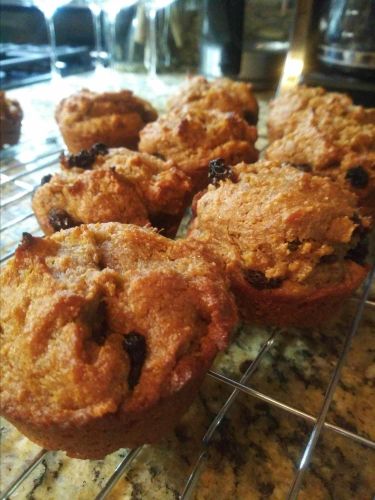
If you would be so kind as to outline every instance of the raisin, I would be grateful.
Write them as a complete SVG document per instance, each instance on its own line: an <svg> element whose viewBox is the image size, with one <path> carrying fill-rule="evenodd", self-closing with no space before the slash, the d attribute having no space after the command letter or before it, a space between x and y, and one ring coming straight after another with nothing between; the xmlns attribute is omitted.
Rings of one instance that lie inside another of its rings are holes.
<svg viewBox="0 0 375 500"><path fill-rule="evenodd" d="M90 169L95 160L96 156L91 150L83 150L78 153L79 154L72 155L74 154L68 155L67 162L67 166L71 168L72 167L77 167L85 169Z"/></svg>
<svg viewBox="0 0 375 500"><path fill-rule="evenodd" d="M356 246L348 251L345 257L347 259L349 259L355 262L360 265L363 265L366 258L368 254L368 240L367 238L363 238L358 242Z"/></svg>
<svg viewBox="0 0 375 500"><path fill-rule="evenodd" d="M250 270L245 271L245 277L248 282L255 288L259 290L266 289L273 289L281 287L282 282L282 278L267 278L262 271Z"/></svg>
<svg viewBox="0 0 375 500"><path fill-rule="evenodd" d="M301 245L301 241L298 239L297 239L287 242L287 247L289 251L296 251L299 247Z"/></svg>
<svg viewBox="0 0 375 500"><path fill-rule="evenodd" d="M338 258L337 255L333 254L330 254L326 255L320 256L319 263L324 264L329 264L337 262Z"/></svg>
<svg viewBox="0 0 375 500"><path fill-rule="evenodd" d="M218 158L209 162L209 166L208 177L209 181L214 185L218 185L219 181L227 179L234 180L234 176L232 170L230 166L225 164L224 158Z"/></svg>
<svg viewBox="0 0 375 500"><path fill-rule="evenodd" d="M105 144L101 143L97 143L92 146L91 151L97 155L104 155L108 154L108 148Z"/></svg>
<svg viewBox="0 0 375 500"><path fill-rule="evenodd" d="M144 336L138 333L133 331L124 336L123 343L123 347L127 353L130 359L130 369L128 377L128 384L130 389L133 389L137 384L139 380L146 355L146 341Z"/></svg>
<svg viewBox="0 0 375 500"><path fill-rule="evenodd" d="M349 181L352 187L361 189L365 188L368 184L369 180L369 175L365 169L361 166L356 166L358 167L353 167L348 169L345 176L345 179Z"/></svg>
<svg viewBox="0 0 375 500"><path fill-rule="evenodd" d="M41 179L40 184L41 186L47 183L49 183L52 178L52 174L48 174L44 176Z"/></svg>
<svg viewBox="0 0 375 500"><path fill-rule="evenodd" d="M256 125L257 123L257 118L256 114L250 111L245 111L243 115L245 121L250 125Z"/></svg>
<svg viewBox="0 0 375 500"><path fill-rule="evenodd" d="M64 229L68 229L77 226L77 224L72 218L66 211L62 209L53 208L48 211L48 221L54 230L54 231L58 231Z"/></svg>

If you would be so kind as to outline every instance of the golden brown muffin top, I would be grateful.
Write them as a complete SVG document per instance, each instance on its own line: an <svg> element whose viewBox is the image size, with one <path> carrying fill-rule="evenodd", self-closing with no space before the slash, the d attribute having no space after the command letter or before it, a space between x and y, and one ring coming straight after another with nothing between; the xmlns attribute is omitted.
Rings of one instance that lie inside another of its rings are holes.
<svg viewBox="0 0 375 500"><path fill-rule="evenodd" d="M148 214L144 202L132 184L126 181L115 171L107 169L85 171L81 173L68 171L45 178L43 183L35 192L32 202L32 206L41 227L46 234L51 234L62 229L67 229L85 223L108 222L115 222L130 223L142 226L149 224Z"/></svg>
<svg viewBox="0 0 375 500"><path fill-rule="evenodd" d="M83 88L82 90L62 100L56 108L55 117L60 126L65 127L70 127L89 120L118 115L136 114L140 115L142 122L147 123L157 118L157 113L150 103L133 94L131 90L124 90L117 92L111 92L97 93Z"/></svg>
<svg viewBox="0 0 375 500"><path fill-rule="evenodd" d="M226 159L235 157L239 160L256 161L258 154L254 146L257 136L257 131L255 127L248 125L237 113L226 113L216 110L205 110L185 106L180 110L174 110L160 117L154 122L147 125L140 134L139 150L171 160L180 168L188 174L200 169L207 168L209 160L218 157L222 157Z"/></svg>
<svg viewBox="0 0 375 500"><path fill-rule="evenodd" d="M251 125L256 124L258 116L258 105L255 97L252 91L252 85L244 82L236 82L227 78L220 78L210 81L202 76L195 76L188 79L180 88L178 93L168 100L168 109L179 109L182 105L189 104L189 106L201 107L204 110L216 109L225 112L235 112L241 116Z"/></svg>
<svg viewBox="0 0 375 500"><path fill-rule="evenodd" d="M192 242L168 240L150 230L128 225L110 223L82 226L42 239L25 234L15 256L1 273L1 322L3 335L1 350L2 368L1 409L14 417L28 418L30 423L54 423L79 424L111 413L135 415L177 391L209 366L217 352L228 344L230 332L236 321L235 309L218 264L205 258L205 250Z"/></svg>
<svg viewBox="0 0 375 500"><path fill-rule="evenodd" d="M17 122L21 121L23 117L23 112L20 105L18 101L13 99L9 99L3 91L0 91L0 121L11 120Z"/></svg>
<svg viewBox="0 0 375 500"><path fill-rule="evenodd" d="M346 111L352 104L352 100L348 95L334 92L329 92L321 87L308 87L303 85L288 90L270 102L268 121L270 140L275 140L294 130L296 126L301 120L300 116L294 116L297 112L308 109L313 110L322 107L335 114L340 114Z"/></svg>
<svg viewBox="0 0 375 500"><path fill-rule="evenodd" d="M114 169L119 176L126 182L132 184L150 213L155 213L161 211L171 214L179 213L184 206L191 189L191 180L170 161L163 161L146 153L135 152L125 148L116 148L108 149L103 145L98 144L88 151L84 150L76 155L62 155L61 166L64 171L82 172L88 169L96 170L101 169Z"/></svg>
<svg viewBox="0 0 375 500"><path fill-rule="evenodd" d="M359 217L356 206L356 196L328 179L308 174L288 165L281 166L278 162L261 161L252 165L240 164L233 167L232 180L220 181L216 187L209 186L208 191L196 203L196 214L191 231L191 236L207 243L228 261L230 266L240 265L243 270L260 273L270 285L278 285L285 279L300 283L307 283L313 279L322 279L327 272L326 264L330 266L329 278L341 279L343 270L343 260L358 242L358 235L365 232L369 224L368 219Z"/></svg>

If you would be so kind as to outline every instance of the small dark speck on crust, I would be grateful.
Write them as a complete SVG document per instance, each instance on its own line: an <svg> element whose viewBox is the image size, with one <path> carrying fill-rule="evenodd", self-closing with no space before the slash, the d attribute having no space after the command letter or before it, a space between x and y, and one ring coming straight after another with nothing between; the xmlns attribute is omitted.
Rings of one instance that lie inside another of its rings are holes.
<svg viewBox="0 0 375 500"><path fill-rule="evenodd" d="M345 176L345 179L349 181L352 187L355 188L363 189L367 187L369 179L369 175L367 171L361 166L357 166L348 169Z"/></svg>
<svg viewBox="0 0 375 500"><path fill-rule="evenodd" d="M291 167L292 166L297 169L303 172L307 172L308 173L312 172L312 167L308 164L297 164L291 163Z"/></svg>
<svg viewBox="0 0 375 500"><path fill-rule="evenodd" d="M289 251L296 251L301 244L301 241L298 239L294 239L296 240L288 241L287 243L287 247Z"/></svg>

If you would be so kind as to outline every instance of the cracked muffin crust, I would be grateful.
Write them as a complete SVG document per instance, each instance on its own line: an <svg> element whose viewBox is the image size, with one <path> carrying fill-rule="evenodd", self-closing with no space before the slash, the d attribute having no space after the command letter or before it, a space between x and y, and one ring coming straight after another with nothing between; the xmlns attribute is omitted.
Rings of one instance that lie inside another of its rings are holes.
<svg viewBox="0 0 375 500"><path fill-rule="evenodd" d="M329 92L325 89L321 87L310 87L302 85L293 88L281 94L270 102L268 119L267 123L269 143L282 137L286 134L294 130L301 120L301 116L297 112L309 109L327 108L335 114L346 111L353 103L351 98L346 94L334 92Z"/></svg>
<svg viewBox="0 0 375 500"><path fill-rule="evenodd" d="M248 125L237 113L226 113L216 110L203 110L199 108L192 108L186 106L179 110L174 110L162 116L156 121L147 125L141 132L139 147L140 151L146 152L164 159L172 160L181 170L192 178L194 192L204 188L208 182L208 163L215 158L222 157L226 162L233 164L243 161L250 163L258 159L258 152L254 145L257 138L257 131L255 127Z"/></svg>
<svg viewBox="0 0 375 500"><path fill-rule="evenodd" d="M220 78L210 81L202 76L195 76L188 79L180 88L178 93L168 100L168 109L179 109L183 105L187 104L191 107L197 107L206 110L215 109L225 112L235 112L243 118L251 125L256 125L258 118L258 105L255 97L252 91L252 85L244 82L238 82L225 78Z"/></svg>
<svg viewBox="0 0 375 500"><path fill-rule="evenodd" d="M142 225L150 223L167 235L174 236L190 197L191 185L190 179L170 162L164 162L147 154L135 152L122 148L107 149L103 144L97 144L89 150L84 150L76 155L63 155L61 159L62 173L47 179L35 192L32 203L34 211L43 230L47 234L83 223L108 222L118 222ZM54 223L56 210L63 210L70 219L71 223L62 227Z"/></svg>
<svg viewBox="0 0 375 500"><path fill-rule="evenodd" d="M375 217L375 110L354 106L350 108L333 110L328 107L320 106L295 113L296 123L294 130L271 144L266 151L266 159L289 162L298 165L303 165L315 174L330 177L352 190L358 196L360 205L366 213Z"/></svg>
<svg viewBox="0 0 375 500"><path fill-rule="evenodd" d="M18 101L7 98L5 92L0 91L0 150L5 145L13 145L18 143L20 136L21 128L21 124L23 116L23 112Z"/></svg>
<svg viewBox="0 0 375 500"><path fill-rule="evenodd" d="M1 413L31 440L48 449L62 449L73 457L98 459L121 447L132 447L157 441L173 427L192 401L203 377L218 351L225 348L237 319L235 307L223 276L221 263L207 258L206 249L193 242L168 240L149 229L115 223L78 226L45 238L38 238L25 233L14 257L1 273L2 380L1 391Z"/></svg>
<svg viewBox="0 0 375 500"><path fill-rule="evenodd" d="M82 90L61 101L55 110L55 117L66 145L72 153L77 153L81 150L90 148L94 143L104 143L110 147L127 147L131 149L136 149L138 143L140 130L148 123L157 119L157 113L150 103L136 96L129 90L124 90L117 92L96 93L87 89Z"/></svg>
<svg viewBox="0 0 375 500"><path fill-rule="evenodd" d="M261 161L252 165L240 164L232 167L232 178L209 187L206 193L197 197L194 208L195 214L188 237L204 242L225 260L239 307L246 320L280 325L309 326L321 323L329 318L346 298L356 289L367 274L367 267L363 265L366 252L365 238L369 225L369 219L358 215L356 196L328 179L305 173L288 165L282 167L276 162Z"/></svg>

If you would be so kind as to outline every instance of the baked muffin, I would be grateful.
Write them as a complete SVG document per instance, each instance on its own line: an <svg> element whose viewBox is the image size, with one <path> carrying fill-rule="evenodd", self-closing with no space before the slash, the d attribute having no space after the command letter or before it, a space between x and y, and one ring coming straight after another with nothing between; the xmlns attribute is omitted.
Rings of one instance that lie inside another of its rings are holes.
<svg viewBox="0 0 375 500"><path fill-rule="evenodd" d="M4 92L0 91L0 149L5 145L13 145L18 143L20 136L21 128L21 124L23 116L23 112L18 101L7 98Z"/></svg>
<svg viewBox="0 0 375 500"><path fill-rule="evenodd" d="M231 165L242 161L250 163L257 160L258 152L254 145L257 138L256 128L247 124L237 113L226 113L216 110L203 110L199 108L192 108L186 106L179 110L174 110L162 116L156 121L146 126L141 132L139 150L166 159L171 160L192 179L194 191L204 188L208 182L208 162L214 158L221 157Z"/></svg>
<svg viewBox="0 0 375 500"><path fill-rule="evenodd" d="M336 114L344 111L352 105L352 100L348 95L334 92L329 92L321 87L309 87L301 85L293 88L283 93L270 102L268 119L267 123L268 129L268 137L270 142L280 138L286 134L294 130L296 126L301 120L300 115L296 115L299 111L308 109L313 110L319 108L329 108L332 113Z"/></svg>
<svg viewBox="0 0 375 500"><path fill-rule="evenodd" d="M366 110L360 107L353 107L350 112L334 113L329 109L322 106L318 109L308 109L297 113L299 121L294 130L270 145L267 149L265 155L267 159L293 163L316 174L330 177L348 187L356 193L359 198L359 203L367 214L375 216L375 114L372 118L372 110Z"/></svg>
<svg viewBox="0 0 375 500"><path fill-rule="evenodd" d="M356 196L329 179L305 173L289 165L282 166L276 162L261 161L252 165L240 164L231 169L215 162L212 166L214 185L209 186L206 193L197 198L194 209L195 213L189 236L203 242L225 259L239 307L245 320L284 326L313 326L324 322L332 316L342 303L360 284L367 274L367 268L364 264L366 249L365 238L369 225L369 220L360 216L356 207ZM218 166L219 176L214 176Z"/></svg>
<svg viewBox="0 0 375 500"><path fill-rule="evenodd" d="M149 155L135 152L122 148L108 150L103 144L97 144L89 150L84 150L76 155L63 155L61 159L62 173L43 178L41 187L36 190L32 201L33 209L44 232L50 234L57 230L63 229L84 223L107 222L117 222L137 224L142 226L149 223L162 231L164 235L174 236L190 198L191 184L190 179L170 162L164 162Z"/></svg>
<svg viewBox="0 0 375 500"><path fill-rule="evenodd" d="M138 97L128 90L116 92L95 93L87 89L82 90L62 100L56 108L55 117L66 145L72 153L77 153L83 149L88 149L96 143L104 143L110 147L127 147L131 149L136 149L138 143L140 130L148 123L157 119L157 112L148 102Z"/></svg>
<svg viewBox="0 0 375 500"><path fill-rule="evenodd" d="M187 104L192 107L198 107L204 110L216 109L225 112L235 112L243 118L251 125L256 125L258 118L258 105L255 97L252 91L252 85L244 82L238 82L225 78L220 78L210 81L202 76L196 76L187 79L186 83L181 86L178 93L168 100L168 109L180 109L182 105Z"/></svg>
<svg viewBox="0 0 375 500"><path fill-rule="evenodd" d="M3 335L1 349L1 413L31 440L48 449L62 449L71 457L98 459L121 447L132 447L160 440L175 424L191 403L206 372L218 351L225 348L236 321L236 309L221 272L220 264L206 259L205 250L192 242L168 240L152 231L137 226L110 223L91 225L84 225L43 238L38 238L25 233L21 244L1 275L1 323Z"/></svg>

